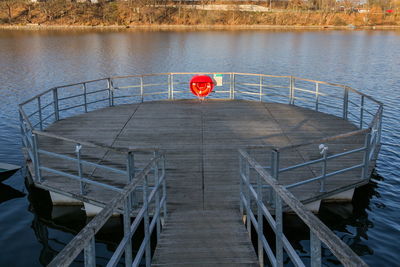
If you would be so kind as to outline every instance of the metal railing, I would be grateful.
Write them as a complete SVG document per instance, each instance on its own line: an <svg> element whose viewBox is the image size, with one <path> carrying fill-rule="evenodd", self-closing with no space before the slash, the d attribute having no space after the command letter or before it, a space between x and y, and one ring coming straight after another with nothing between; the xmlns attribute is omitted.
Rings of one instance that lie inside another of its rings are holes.
<svg viewBox="0 0 400 267"><path fill-rule="evenodd" d="M271 168L275 165L280 166L272 175L277 179L281 174L318 164L322 166L320 174L314 174L310 177L302 177L298 182L292 183L291 188L317 181L321 184L320 191L325 191L325 181L346 172L358 169L362 171L360 175L362 179L367 180L369 173L370 162L377 154L381 138L381 129L383 106L379 101L352 88L339 84L300 78L291 76L280 76L259 74L237 73L169 73L123 76L100 79L62 86L50 89L20 104L21 129L24 145L27 149L28 157L32 159L34 164L40 165L40 156L46 152L38 146L38 137L47 126L61 119L101 108L124 104L140 103L145 101L196 98L188 89L189 79L195 74L219 75L221 79L213 92L208 98L225 99L243 99L259 101L290 104L337 116L354 124L360 129L350 133L327 137L323 140L316 140L311 143L321 143L325 148L321 158L296 163L291 166L282 167L283 163L280 158L283 153L292 149L300 150L309 146L310 142L286 147L276 147L271 150L271 165L266 167ZM347 151L329 156L325 142L343 140L356 135L362 135L365 140L364 144L357 147L348 146ZM353 165L328 172L329 162L343 158L351 154L359 155L363 153L358 162ZM40 180L40 168L36 166L35 171ZM63 136L52 136L61 139Z"/></svg>
<svg viewBox="0 0 400 267"><path fill-rule="evenodd" d="M253 225L257 236L258 257L260 266L265 266L264 252L267 256L269 261L272 266L283 266L284 260L284 250L294 266L305 266L305 265L283 232L283 209L284 205L288 206L310 229L310 262L312 267L317 266L321 266L321 243L323 243L337 258L344 266L367 266L356 254L313 214L287 189L274 178L244 150L239 150L240 166L240 208L242 216L246 215L247 230L251 239ZM274 218L268 208L263 197L263 191L264 185L268 185L273 190L274 196ZM264 233L264 221L267 221L269 225L275 234L275 250L273 250L268 242ZM249 172L253 169L252 176ZM255 204L256 208L251 204Z"/></svg>
<svg viewBox="0 0 400 267"><path fill-rule="evenodd" d="M196 99L188 89L189 80L194 74L221 75L222 79L208 98L215 99L240 99L293 105L337 116L354 124L358 130L288 147L276 147L263 154L271 154L270 166L264 167L272 170L272 176L278 180L280 175L316 164L321 164L321 174L308 178L304 178L287 186L292 188L317 181L321 184L319 191L324 191L327 179L355 169L362 169L361 180L368 181L370 162L378 153L381 138L383 105L379 101L352 88L339 84L287 76L240 73L204 73L166 73L112 77L67 85L50 89L20 104L19 108L22 139L28 158L32 161L36 182L41 183L42 172L58 175L79 183L79 191L73 197L85 197L87 185L106 187L111 190L122 192L123 183L119 186L98 183L88 175L87 168L106 170L116 177L125 177L125 184L130 183L133 176L140 168L134 165L134 155L139 151L126 148L116 148L91 142L83 142L44 132L47 127L62 119L99 109L124 104L132 104L155 100ZM280 156L285 150L306 148L311 144L322 144L322 156L318 159L308 160L282 167L283 162ZM124 155L128 164L123 169L105 164L104 157L94 162L89 161L81 152L85 146ZM339 141L356 135L363 135L365 139L364 145L353 147L349 145L347 151L333 154L327 154L326 142ZM39 139L43 136L72 144L76 155L62 155L56 152L43 149ZM364 154L357 164L328 172L329 162L356 153ZM43 157L49 157L75 164L76 169L67 173L44 166ZM267 183L266 187L272 192L273 188ZM143 149L148 153L155 153L150 149ZM271 192L270 203L274 205ZM137 191L145 191L138 186ZM257 147L264 150L268 147ZM94 174L93 169L89 174Z"/></svg>
<svg viewBox="0 0 400 267"><path fill-rule="evenodd" d="M84 260L85 266L96 266L95 239L95 234L100 230L110 217L122 207L123 213L123 223L124 235L112 256L108 261L107 266L117 266L124 255L125 266L140 266L143 257L145 262L146 266L150 266L151 258L151 236L155 231L157 243L167 214L166 200L167 201L165 170L165 160L163 155L156 155L143 170L137 174L109 204L105 206L99 214L94 217L52 261L48 266L69 266L80 253L84 250ZM131 223L132 212L134 207L132 204L132 196L135 190L141 186L143 193L143 200L140 205L138 212L134 214L135 219ZM132 237L139 228L142 222L144 226L144 236L139 249L134 256L132 252ZM154 183L152 187L149 186L150 182Z"/></svg>

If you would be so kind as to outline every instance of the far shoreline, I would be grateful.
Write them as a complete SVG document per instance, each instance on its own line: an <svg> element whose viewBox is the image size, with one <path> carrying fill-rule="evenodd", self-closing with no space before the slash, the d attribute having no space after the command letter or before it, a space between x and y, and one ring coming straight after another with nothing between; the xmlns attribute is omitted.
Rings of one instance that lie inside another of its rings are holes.
<svg viewBox="0 0 400 267"><path fill-rule="evenodd" d="M346 26L320 25L309 25L305 26L301 25L217 25L219 24L211 25L183 25L161 24L137 25L66 25L28 24L26 25L0 25L0 30L33 30L31 31L40 30L88 30L92 29L101 30L189 30L193 31L202 30L400 30L400 26L394 25L359 26L348 25Z"/></svg>

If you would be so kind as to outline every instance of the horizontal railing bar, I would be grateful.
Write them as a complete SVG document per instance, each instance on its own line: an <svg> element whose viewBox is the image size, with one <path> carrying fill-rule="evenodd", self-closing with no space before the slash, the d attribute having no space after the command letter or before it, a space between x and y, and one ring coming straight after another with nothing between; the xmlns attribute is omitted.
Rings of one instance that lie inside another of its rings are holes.
<svg viewBox="0 0 400 267"><path fill-rule="evenodd" d="M59 112L64 111L70 110L76 108L81 107L86 105L84 104L78 104L80 105L70 106L72 107L63 108L59 109Z"/></svg>
<svg viewBox="0 0 400 267"><path fill-rule="evenodd" d="M83 94L74 95L66 97L58 98L58 101L61 101L70 99L83 96L86 95L82 93ZM87 94L89 93L85 93Z"/></svg>
<svg viewBox="0 0 400 267"><path fill-rule="evenodd" d="M124 175L127 175L127 172L118 169L95 163L84 160L83 159L79 160L75 158L64 155L59 154L52 152L39 149L38 151L39 153L48 155L54 157L71 161L78 163L79 162L84 165L87 165L106 170L116 173Z"/></svg>
<svg viewBox="0 0 400 267"><path fill-rule="evenodd" d="M90 95L102 92L105 92L111 90L109 88L105 88L103 89L96 90L94 91L90 91L86 92L86 95Z"/></svg>
<svg viewBox="0 0 400 267"><path fill-rule="evenodd" d="M102 183L91 180L86 178L71 174L65 172L42 166L40 166L40 169L46 171L62 176L67 177L73 179L77 181L81 181L87 183L98 186L108 189L118 192L122 192L122 189L112 186Z"/></svg>
<svg viewBox="0 0 400 267"><path fill-rule="evenodd" d="M239 152L242 156L251 166L255 167L256 171L266 183L270 185L279 196L302 220L316 235L333 253L337 257L339 261L346 266L367 266L352 250L312 213L306 209L304 205L286 188L275 180L252 158L244 150L240 149Z"/></svg>
<svg viewBox="0 0 400 267"><path fill-rule="evenodd" d="M258 92L259 93L255 92L248 92L237 90L235 92L248 95L255 95L259 96L261 94Z"/></svg>
<svg viewBox="0 0 400 267"><path fill-rule="evenodd" d="M297 91L306 92L312 94L313 96L318 95L322 95L322 93L318 92L317 92L314 90L305 89L297 87L292 88L296 91L297 89Z"/></svg>
<svg viewBox="0 0 400 267"><path fill-rule="evenodd" d="M93 104L105 101L109 101L109 98L105 98L103 99L102 99L90 102L87 102L87 105Z"/></svg>
<svg viewBox="0 0 400 267"><path fill-rule="evenodd" d="M43 122L50 118L54 116L55 112L52 112L51 114L44 118L42 118L42 122Z"/></svg>
<svg viewBox="0 0 400 267"><path fill-rule="evenodd" d="M312 101L306 98L302 97L294 96L293 99L298 100L309 103L315 103L315 101Z"/></svg>
<svg viewBox="0 0 400 267"><path fill-rule="evenodd" d="M38 111L40 110L36 110L36 111L28 115L26 115L30 118L40 112Z"/></svg>
<svg viewBox="0 0 400 267"><path fill-rule="evenodd" d="M51 102L45 105L41 106L41 110L43 110L50 106L53 106L54 104L54 103L52 100Z"/></svg>
<svg viewBox="0 0 400 267"><path fill-rule="evenodd" d="M38 135L52 138L57 139L76 144L79 144L90 147L96 147L112 151L117 153L121 153L125 154L129 152L150 152L159 151L159 147L135 147L131 146L127 147L110 147L106 145L99 143L77 140L72 139L65 137L46 132L36 130L32 130L33 133Z"/></svg>
<svg viewBox="0 0 400 267"><path fill-rule="evenodd" d="M122 89L135 88L139 88L141 87L140 83L139 85L134 85L120 86L114 86L114 89L118 90Z"/></svg>
<svg viewBox="0 0 400 267"><path fill-rule="evenodd" d="M289 89L289 87L287 86L276 85L268 84L263 84L263 89L270 89L275 90L277 88Z"/></svg>
<svg viewBox="0 0 400 267"><path fill-rule="evenodd" d="M239 85L252 86L260 87L260 83L249 83L239 82L235 82L235 85Z"/></svg>
<svg viewBox="0 0 400 267"><path fill-rule="evenodd" d="M361 105L357 103L356 103L349 99L348 102L352 104L357 107L361 107Z"/></svg>
<svg viewBox="0 0 400 267"><path fill-rule="evenodd" d="M325 137L320 139L309 141L302 143L286 146L275 148L276 150L283 151L283 150L297 148L303 146L319 143L323 143L345 138L350 137L355 135L359 135L364 134L370 131L370 129L364 129L362 130L358 130L333 136Z"/></svg>
<svg viewBox="0 0 400 267"><path fill-rule="evenodd" d="M319 180L328 178L332 176L346 172L357 168L363 167L365 165L362 163L357 165L356 165L343 169L329 173L328 173L324 176L322 175L312 178L295 183L294 184L286 185L285 188L290 189L299 186L309 183L314 182Z"/></svg>

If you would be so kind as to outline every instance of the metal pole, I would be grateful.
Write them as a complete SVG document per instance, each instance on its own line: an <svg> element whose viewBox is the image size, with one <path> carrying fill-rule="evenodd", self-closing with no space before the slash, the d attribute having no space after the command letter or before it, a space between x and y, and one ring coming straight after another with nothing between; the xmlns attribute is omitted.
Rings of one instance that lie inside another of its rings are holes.
<svg viewBox="0 0 400 267"><path fill-rule="evenodd" d="M294 103L294 80L293 76L290 76L290 95L289 104L293 105Z"/></svg>
<svg viewBox="0 0 400 267"><path fill-rule="evenodd" d="M145 257L146 267L150 267L151 263L151 249L150 244L151 238L149 230L149 221L148 204L149 206L148 199L148 179L147 174L144 179L143 190L143 195L144 215L144 228L145 232L144 235L145 235L144 239L145 245Z"/></svg>
<svg viewBox="0 0 400 267"><path fill-rule="evenodd" d="M232 99L235 99L235 73L233 73L232 76L233 81L232 84Z"/></svg>
<svg viewBox="0 0 400 267"><path fill-rule="evenodd" d="M141 101L143 104L144 100L144 93L143 80L143 76L141 76L140 79L140 89Z"/></svg>
<svg viewBox="0 0 400 267"><path fill-rule="evenodd" d="M82 146L78 143L76 146L75 152L76 152L78 163L78 174L80 178L80 192L83 196L84 195L86 194L85 189L85 185L82 180L83 178L83 174L81 160L81 153L80 153Z"/></svg>
<svg viewBox="0 0 400 267"><path fill-rule="evenodd" d="M247 217L246 218L248 234L249 234L249 236L250 240L252 236L251 233L251 216L250 218L251 208L250 183L250 169L249 162L246 161L245 164L245 168L246 186L247 187L246 194L246 204L245 202L246 208L246 213Z"/></svg>
<svg viewBox="0 0 400 267"><path fill-rule="evenodd" d="M262 187L262 183L261 179L259 175L257 175L257 212L258 232L258 254L259 264L260 266L264 266L264 250L263 246L262 237L264 236L263 231L263 219L264 217L262 211L263 198Z"/></svg>
<svg viewBox="0 0 400 267"><path fill-rule="evenodd" d="M263 84L262 86L263 82L263 78L261 75L259 78L259 86L260 92L259 101L262 102L262 92Z"/></svg>
<svg viewBox="0 0 400 267"><path fill-rule="evenodd" d="M311 263L311 267L319 267L322 265L321 258L321 242L311 229L310 230L310 237Z"/></svg>
<svg viewBox="0 0 400 267"><path fill-rule="evenodd" d="M165 222L167 215L167 196L167 191L165 175L166 175L165 170L165 157L163 154L161 162L162 166L162 172L164 177L163 178L163 189L162 187L163 193L163 198L165 198L165 200L163 204L163 214L164 222Z"/></svg>
<svg viewBox="0 0 400 267"><path fill-rule="evenodd" d="M232 83L233 80L232 75L233 77L233 73L230 73L230 81L229 85L230 83L230 88L229 92L230 94L229 98L232 99L233 99L233 92L232 94L233 88L232 90L233 86L233 81Z"/></svg>
<svg viewBox="0 0 400 267"><path fill-rule="evenodd" d="M135 173L134 160L134 156L133 152L129 152L127 156L127 167L128 179L128 183L129 183L134 179ZM136 207L137 203L136 197L135 194L135 188L130 194L130 200L133 207Z"/></svg>
<svg viewBox="0 0 400 267"><path fill-rule="evenodd" d="M343 104L343 119L348 119L348 102L349 92L347 87L345 85L344 89Z"/></svg>
<svg viewBox="0 0 400 267"><path fill-rule="evenodd" d="M95 241L94 237L90 239L89 243L84 249L84 266L87 267L95 267L96 265L95 246Z"/></svg>
<svg viewBox="0 0 400 267"><path fill-rule="evenodd" d="M89 112L88 111L87 100L87 88L86 83L83 83L84 97L84 105L85 113Z"/></svg>
<svg viewBox="0 0 400 267"><path fill-rule="evenodd" d="M364 111L364 95L362 95L361 98L360 113L360 129L364 128L363 127L363 123Z"/></svg>
<svg viewBox="0 0 400 267"><path fill-rule="evenodd" d="M108 78L107 81L108 81L109 97L109 107L114 106L114 90L111 78Z"/></svg>
<svg viewBox="0 0 400 267"><path fill-rule="evenodd" d="M368 179L369 173L368 175L369 169L369 156L370 146L371 136L371 132L368 132L365 137L365 143L364 147L365 147L363 163L364 166L363 166L361 179Z"/></svg>
<svg viewBox="0 0 400 267"><path fill-rule="evenodd" d="M316 93L316 103L315 110L318 111L319 109L319 83L316 83L316 89L315 87Z"/></svg>
<svg viewBox="0 0 400 267"><path fill-rule="evenodd" d="M171 98L173 101L174 97L174 87L173 76L171 73Z"/></svg>
<svg viewBox="0 0 400 267"><path fill-rule="evenodd" d="M55 121L58 121L59 119L59 111L58 94L58 88L55 88L51 91L53 91L53 101L54 109Z"/></svg>
<svg viewBox="0 0 400 267"><path fill-rule="evenodd" d="M155 199L156 211L154 216L156 216L157 220L156 230L157 236L157 242L159 239L161 231L160 213L160 196L159 192L160 190L159 175L159 171L158 160L154 162L154 172L155 192ZM156 150L154 153L154 158L156 158L158 156L158 152Z"/></svg>
<svg viewBox="0 0 400 267"><path fill-rule="evenodd" d="M282 201L278 193L275 193L275 210L276 230L276 262L278 267L282 267L283 265L283 244L282 240L283 232L283 220L282 205Z"/></svg>
<svg viewBox="0 0 400 267"><path fill-rule="evenodd" d="M41 176L40 163L40 158L38 150L38 143L37 136L36 134L32 134L33 148L33 152L34 160L33 158L35 176L37 182L41 182L42 178Z"/></svg>
<svg viewBox="0 0 400 267"><path fill-rule="evenodd" d="M244 195L243 188L243 177L244 173L243 168L243 159L241 155L239 153L239 167L240 183L240 198L239 202L240 206L240 213L243 219L244 214L244 210L242 197L241 196Z"/></svg>
<svg viewBox="0 0 400 267"><path fill-rule="evenodd" d="M327 155L328 147L324 145L323 144L322 153L323 160L322 163L322 176L323 176L321 180L320 181L320 192L326 192L325 185L325 180L327 169Z"/></svg>
<svg viewBox="0 0 400 267"><path fill-rule="evenodd" d="M171 79L171 74L169 74L168 77L167 81L168 83L168 99L171 99L171 81L170 77Z"/></svg>
<svg viewBox="0 0 400 267"><path fill-rule="evenodd" d="M127 198L124 203L123 225L124 227L124 238L128 238L128 240L125 247L125 266L131 266L132 264L132 240L130 231L131 223L130 212L131 214L131 203L129 198Z"/></svg>
<svg viewBox="0 0 400 267"><path fill-rule="evenodd" d="M38 102L37 104L38 106L39 120L40 130L43 130L43 124L42 117L41 102L40 96L37 98Z"/></svg>

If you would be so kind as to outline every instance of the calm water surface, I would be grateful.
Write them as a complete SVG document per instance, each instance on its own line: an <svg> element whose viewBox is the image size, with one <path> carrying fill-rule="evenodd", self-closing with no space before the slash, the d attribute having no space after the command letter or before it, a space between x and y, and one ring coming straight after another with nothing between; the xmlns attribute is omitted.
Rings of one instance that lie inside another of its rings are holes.
<svg viewBox="0 0 400 267"><path fill-rule="evenodd" d="M293 75L301 77L342 83L358 89L385 103L383 142L400 144L400 87L400 31L212 31L190 32L98 32L90 31L70 32L54 31L48 32L0 31L0 162L23 164L19 132L17 128L17 104L46 89L59 85L115 75L185 71L248 72L282 75ZM400 254L400 178L400 148L383 145L372 184L358 191L352 205L326 205L321 209L320 218L345 242L349 245L371 266L400 266L398 259ZM28 190L24 183L24 172L20 171L0 186L0 266L28 266L45 265L73 236L85 223L84 214L79 209L74 211L75 216L70 216L68 212L52 209L46 194L37 190ZM115 245L116 234L105 229L98 238L101 242L97 243L98 261L110 254ZM307 236L293 235L301 253L308 250ZM324 261L328 266L337 264L328 254L324 253Z"/></svg>

